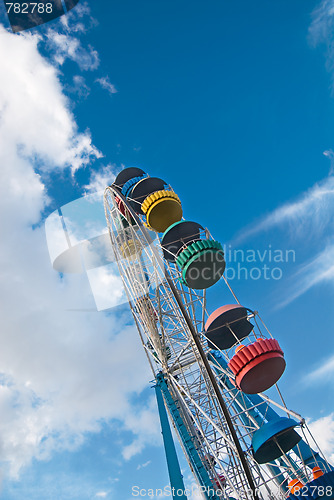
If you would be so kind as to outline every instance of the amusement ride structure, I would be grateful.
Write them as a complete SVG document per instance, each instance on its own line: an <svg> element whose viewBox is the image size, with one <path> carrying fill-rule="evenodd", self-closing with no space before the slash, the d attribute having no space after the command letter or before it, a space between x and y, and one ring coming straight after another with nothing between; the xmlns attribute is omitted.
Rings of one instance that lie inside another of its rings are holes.
<svg viewBox="0 0 334 500"><path fill-rule="evenodd" d="M171 483L175 498L187 498L168 424L166 409L174 427L190 467L206 499L295 499L301 497L308 499L334 498L334 468L329 464L314 440L304 419L297 413L288 409L277 384L285 369L284 354L277 339L273 338L258 313L239 303L224 274L225 263L222 245L212 237L209 231L196 222L184 219L180 198L164 180L150 176L137 167L129 167L120 172L112 185L106 188L104 197L105 211L112 245L134 320L153 373ZM206 298L206 290L219 280L223 278L231 295L231 301L212 312ZM270 397L264 392L271 388Z"/></svg>

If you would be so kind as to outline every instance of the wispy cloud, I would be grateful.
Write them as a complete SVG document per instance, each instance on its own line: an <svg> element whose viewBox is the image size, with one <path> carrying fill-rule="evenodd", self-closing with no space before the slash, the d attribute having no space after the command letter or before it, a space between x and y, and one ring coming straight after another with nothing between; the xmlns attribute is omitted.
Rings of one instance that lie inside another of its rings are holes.
<svg viewBox="0 0 334 500"><path fill-rule="evenodd" d="M334 355L331 355L326 361L322 361L317 367L307 374L304 378L304 382L308 384L313 383L317 383L324 380L334 382L334 377L333 379L334 371Z"/></svg>
<svg viewBox="0 0 334 500"><path fill-rule="evenodd" d="M54 28L53 24L46 32L46 45L49 55L55 65L62 66L66 60L71 60L77 64L82 71L91 71L97 69L100 63L98 52L88 43L82 41L81 36L91 29L96 23L95 19L91 16L89 5L85 2L83 4L79 4L76 8L71 10L66 16L62 16L59 23Z"/></svg>
<svg viewBox="0 0 334 500"><path fill-rule="evenodd" d="M107 491L99 491L101 492L97 492L95 495L95 497L100 498L106 498L108 496L109 492Z"/></svg>
<svg viewBox="0 0 334 500"><path fill-rule="evenodd" d="M80 41L77 37L68 34L58 33L57 31L49 29L48 34L48 47L53 55L54 61L60 65L63 65L66 59L70 59L78 64L81 70L94 70L98 67L100 62L97 51L91 46L83 47Z"/></svg>
<svg viewBox="0 0 334 500"><path fill-rule="evenodd" d="M325 151L324 150L323 155L330 159L330 168L329 175L333 175L334 173L334 153L332 149L330 149Z"/></svg>
<svg viewBox="0 0 334 500"><path fill-rule="evenodd" d="M107 90L110 95L117 93L117 89L115 87L110 81L108 76L104 76L106 77L102 77L95 80L103 89Z"/></svg>
<svg viewBox="0 0 334 500"><path fill-rule="evenodd" d="M324 282L330 282L334 284L334 245L330 245L322 251L315 255L315 257L300 266L297 272L288 278L288 286L286 287L289 292L285 290L282 298L277 297L275 309L279 309L286 306L309 290L314 286Z"/></svg>
<svg viewBox="0 0 334 500"><path fill-rule="evenodd" d="M73 33L86 33L97 26L98 22L91 14L90 6L87 1L80 1L75 8L67 12L66 16L61 16L60 21L64 29L70 30Z"/></svg>
<svg viewBox="0 0 334 500"><path fill-rule="evenodd" d="M321 43L326 44L327 48L328 62L330 63L333 57L333 47L331 43L333 39L334 13L334 0L322 0L318 6L314 10L312 14L312 22L309 28L309 39L311 44L315 46Z"/></svg>
<svg viewBox="0 0 334 500"><path fill-rule="evenodd" d="M331 76L332 84L332 94L334 90L334 0L322 0L320 3L312 13L312 22L309 28L309 40L311 45L315 47L323 44L326 48L326 67Z"/></svg>
<svg viewBox="0 0 334 500"><path fill-rule="evenodd" d="M83 76L79 75L75 75L73 78L73 84L68 86L68 90L72 93L76 94L77 96L81 98L86 99L90 93L90 89L86 83L85 79Z"/></svg>
<svg viewBox="0 0 334 500"><path fill-rule="evenodd" d="M283 205L267 215L262 220L245 228L237 235L232 244L235 246L255 236L260 233L271 229L278 226L283 226L287 229L291 229L291 234L299 237L301 233L306 234L323 232L323 230L329 226L334 227L334 222L332 217L334 205L334 176L329 176L324 180L316 184L306 192L301 195L296 201L283 204Z"/></svg>
<svg viewBox="0 0 334 500"><path fill-rule="evenodd" d="M140 464L137 466L137 470L139 470L143 468L145 468L149 465L151 464L151 460L148 461L142 464Z"/></svg>
<svg viewBox="0 0 334 500"><path fill-rule="evenodd" d="M334 0L322 0L319 4L314 10L312 14L312 22L309 28L310 41L315 44L326 41L333 36L332 29L334 18Z"/></svg>

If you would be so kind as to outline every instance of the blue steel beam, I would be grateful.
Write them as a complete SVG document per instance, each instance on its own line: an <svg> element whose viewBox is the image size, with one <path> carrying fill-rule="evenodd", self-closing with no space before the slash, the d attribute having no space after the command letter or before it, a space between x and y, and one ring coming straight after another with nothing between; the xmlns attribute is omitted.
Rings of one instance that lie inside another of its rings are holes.
<svg viewBox="0 0 334 500"><path fill-rule="evenodd" d="M163 398L160 385L154 385L155 389L161 425L163 439L169 476L172 494L172 498L178 498L182 500L187 500L184 483L172 435L166 410L163 400Z"/></svg>
<svg viewBox="0 0 334 500"><path fill-rule="evenodd" d="M159 373L156 378L157 384L160 388L167 406L177 429L185 450L189 458L192 467L197 477L200 484L201 490L207 500L219 500L219 499L214 490L213 485L206 469L198 453L194 444L194 440L196 437L192 437L189 433L183 421L178 407L169 390L165 379L162 373Z"/></svg>

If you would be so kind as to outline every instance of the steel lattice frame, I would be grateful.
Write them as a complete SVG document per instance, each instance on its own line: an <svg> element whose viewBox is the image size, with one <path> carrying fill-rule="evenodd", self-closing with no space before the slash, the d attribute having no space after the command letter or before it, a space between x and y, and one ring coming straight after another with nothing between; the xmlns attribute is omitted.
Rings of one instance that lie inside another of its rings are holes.
<svg viewBox="0 0 334 500"><path fill-rule="evenodd" d="M260 466L253 457L251 450L251 436L266 419L266 414L273 404L288 416L296 417L303 425L303 418L287 409L282 398L277 402L264 395L257 403L252 402L230 382L231 373L227 367L228 358L224 352L220 352L218 358L213 356L203 333L206 316L206 291L193 290L183 285L177 267L164 260L158 236L147 229L123 196L111 186L105 190L105 212L113 248L130 306L145 350L155 378L162 373L194 446L212 483L222 491L223 498L233 497L243 499L253 498L248 479L229 426L216 394L203 357L194 340L194 333L200 341L205 355L210 361L211 368L222 394L237 436L249 467L259 498L286 498L289 494L287 487L288 480L295 477L309 480L310 473L294 452L290 452L269 465ZM117 207L115 196L119 197L124 203L128 220L132 218L135 223L124 228L124 221ZM258 314L250 311L248 317L257 321ZM192 461L184 447L186 457L194 473ZM193 326L193 332L189 327L188 316ZM222 476L226 479L225 485Z"/></svg>

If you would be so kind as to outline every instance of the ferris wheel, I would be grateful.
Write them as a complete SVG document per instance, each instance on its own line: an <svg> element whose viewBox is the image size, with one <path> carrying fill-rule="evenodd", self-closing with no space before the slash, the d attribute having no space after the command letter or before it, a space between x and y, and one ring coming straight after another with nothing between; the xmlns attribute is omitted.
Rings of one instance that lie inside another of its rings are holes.
<svg viewBox="0 0 334 500"><path fill-rule="evenodd" d="M253 311L240 303L224 275L225 263L222 244L212 237L208 229L193 221L183 219L181 199L164 180L150 176L139 168L131 167L121 171L112 185L106 188L104 197L105 211L111 242L132 313L155 380L158 395L170 417L189 465L206 499L295 499L301 496L309 499L334 498L334 469L328 462L314 440L304 419L297 413L287 408L277 384L285 369L284 354L277 339L273 338L257 311ZM220 279L224 280L232 300L213 311L207 302L206 291ZM178 494L177 498L186 498L186 494ZM270 397L265 393L270 388Z"/></svg>

